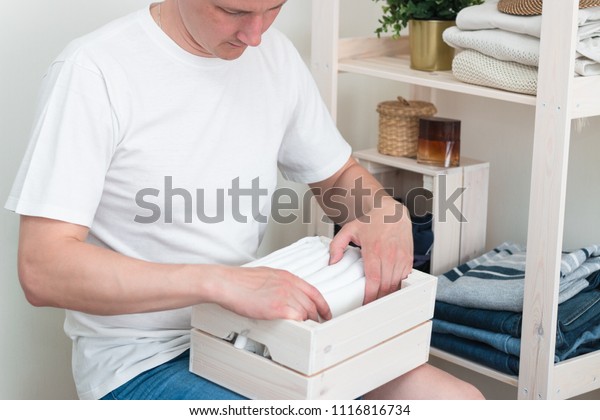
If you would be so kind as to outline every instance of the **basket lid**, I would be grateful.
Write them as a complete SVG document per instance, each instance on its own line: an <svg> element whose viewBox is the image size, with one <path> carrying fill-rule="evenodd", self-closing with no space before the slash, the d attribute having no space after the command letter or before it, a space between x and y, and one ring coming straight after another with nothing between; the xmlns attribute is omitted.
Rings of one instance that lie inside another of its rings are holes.
<svg viewBox="0 0 600 420"><path fill-rule="evenodd" d="M542 11L542 6L543 0L500 0L497 5L497 9L501 12L508 14L515 15L526 16L541 15ZM579 7L580 9L597 6L600 6L600 0L579 0Z"/></svg>
<svg viewBox="0 0 600 420"><path fill-rule="evenodd" d="M377 112L384 115L402 117L409 117L430 116L435 114L437 110L433 104L425 101L408 101L399 96L396 101L385 101L378 104L377 108Z"/></svg>

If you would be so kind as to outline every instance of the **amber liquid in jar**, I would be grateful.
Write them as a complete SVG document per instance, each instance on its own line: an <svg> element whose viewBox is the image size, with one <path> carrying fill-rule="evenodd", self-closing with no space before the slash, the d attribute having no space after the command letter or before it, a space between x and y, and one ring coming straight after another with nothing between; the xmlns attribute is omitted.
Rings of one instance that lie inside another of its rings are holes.
<svg viewBox="0 0 600 420"><path fill-rule="evenodd" d="M460 121L451 119L436 117L420 118L420 124L417 155L417 160L419 163L444 167L454 167L460 165Z"/></svg>
<svg viewBox="0 0 600 420"><path fill-rule="evenodd" d="M460 166L460 152L459 154L460 143L453 141L447 141L419 139L417 157L418 163L447 167Z"/></svg>

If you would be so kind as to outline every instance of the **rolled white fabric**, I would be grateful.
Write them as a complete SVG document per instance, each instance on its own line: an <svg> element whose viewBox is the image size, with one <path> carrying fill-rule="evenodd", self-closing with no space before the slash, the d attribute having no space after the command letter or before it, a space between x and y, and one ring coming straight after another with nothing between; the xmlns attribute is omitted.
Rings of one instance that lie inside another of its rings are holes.
<svg viewBox="0 0 600 420"><path fill-rule="evenodd" d="M301 254L292 255L290 260L288 260L285 264L281 264L279 268L286 270L303 279L311 275L317 271L322 267L327 265L329 261L329 256L330 256L328 247L323 245L319 245L310 248Z"/></svg>
<svg viewBox="0 0 600 420"><path fill-rule="evenodd" d="M309 276L302 278L309 283L319 288L319 285L323 285L338 277L343 277L345 272L354 264L357 262L362 265L362 261L360 251L355 248L348 248L345 252L343 257L340 261L333 265L324 264L320 266L318 270Z"/></svg>
<svg viewBox="0 0 600 420"><path fill-rule="evenodd" d="M262 266L286 270L300 277L317 288L323 295L329 306L333 317L337 317L363 305L366 280L364 273L364 267L359 248L349 247L345 250L343 258L337 264L329 265L329 249L330 239L323 237L305 237L290 245L249 263L245 264L244 267L257 267ZM269 358L269 351L265 346L240 334L232 341L235 347L261 355Z"/></svg>
<svg viewBox="0 0 600 420"><path fill-rule="evenodd" d="M364 268L362 259L359 259L347 267L349 268L336 275L329 275L326 280L315 285L323 295L335 290L342 289L356 280L365 277ZM331 271L327 269L334 266L328 266L322 269L323 271L331 273ZM306 280L310 283L310 278Z"/></svg>
<svg viewBox="0 0 600 420"><path fill-rule="evenodd" d="M337 264L329 265L329 245L331 240L326 237L304 237L292 244L263 257L244 265L244 267L254 267L263 266L286 270L300 277L317 288L324 296L329 305L333 315L338 316L362 305L364 298L364 265L359 249L354 247L347 247L341 260Z"/></svg>
<svg viewBox="0 0 600 420"><path fill-rule="evenodd" d="M336 317L362 306L364 298L364 291L366 283L366 279L363 275L344 287L339 289L333 290L324 294L324 298L329 304L332 309L332 317Z"/></svg>
<svg viewBox="0 0 600 420"><path fill-rule="evenodd" d="M282 261L283 258L288 258L293 255L293 253L308 249L311 247L311 241L308 240L308 238L304 238L285 247L272 252L270 254L247 263L242 266L247 267L267 266L272 267L277 264L277 261Z"/></svg>

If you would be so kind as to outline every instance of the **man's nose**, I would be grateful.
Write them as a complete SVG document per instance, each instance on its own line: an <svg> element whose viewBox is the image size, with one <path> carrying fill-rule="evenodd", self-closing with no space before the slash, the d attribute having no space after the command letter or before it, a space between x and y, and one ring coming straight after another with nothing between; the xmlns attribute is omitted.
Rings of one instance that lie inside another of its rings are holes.
<svg viewBox="0 0 600 420"><path fill-rule="evenodd" d="M238 33L238 39L248 46L254 47L260 45L262 37L264 30L263 26L265 21L261 15L256 15L254 16L249 16L241 30Z"/></svg>

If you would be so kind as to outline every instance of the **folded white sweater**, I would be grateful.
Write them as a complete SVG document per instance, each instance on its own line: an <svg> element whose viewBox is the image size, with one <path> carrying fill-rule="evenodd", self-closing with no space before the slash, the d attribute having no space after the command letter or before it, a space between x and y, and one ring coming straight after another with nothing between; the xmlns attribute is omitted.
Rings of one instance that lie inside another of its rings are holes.
<svg viewBox="0 0 600 420"><path fill-rule="evenodd" d="M499 60L476 51L467 49L461 51L455 55L452 64L452 71L454 76L458 79L466 83L484 86L514 92L532 95L535 95L537 91L537 80L538 74L537 67L524 65L516 62Z"/></svg>
<svg viewBox="0 0 600 420"><path fill-rule="evenodd" d="M523 65L537 67L539 63L540 42L538 38L528 35L511 32L501 29L463 30L455 26L447 29L443 32L443 40L449 45L458 50L472 50L497 60L518 63ZM581 76L590 76L600 74L600 37L594 37L579 42L577 46L578 55L575 60L575 73ZM502 62L499 66L505 66Z"/></svg>
<svg viewBox="0 0 600 420"><path fill-rule="evenodd" d="M461 10L456 19L457 26L449 28L443 34L444 42L458 50L453 63L453 73L459 80L469 83L498 88L510 91L535 95L537 88L537 68L539 61L541 24L542 16L521 16L502 13L497 8L498 0L489 0L482 4L468 7ZM578 10L578 38L574 69L576 74L582 76L600 75L600 6Z"/></svg>

